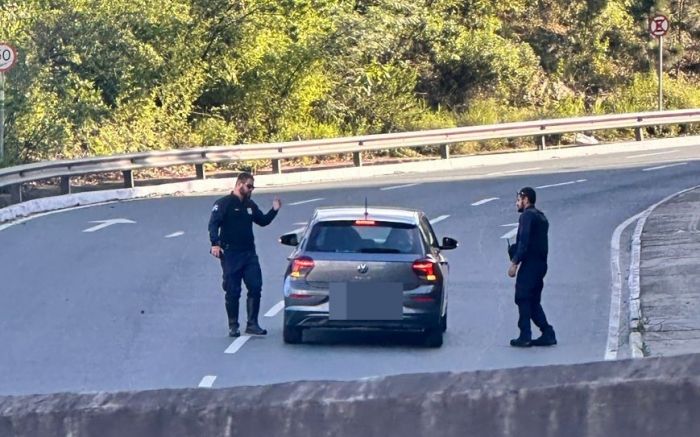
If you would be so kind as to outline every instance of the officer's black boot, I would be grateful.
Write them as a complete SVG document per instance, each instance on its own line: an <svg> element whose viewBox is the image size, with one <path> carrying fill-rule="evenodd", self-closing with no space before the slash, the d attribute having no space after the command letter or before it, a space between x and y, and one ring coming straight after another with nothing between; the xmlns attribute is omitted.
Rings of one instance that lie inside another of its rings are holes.
<svg viewBox="0 0 700 437"><path fill-rule="evenodd" d="M556 336L554 330L552 326L548 326L548 327L544 329L542 334L539 338L535 339L531 342L533 346L551 346L557 344Z"/></svg>
<svg viewBox="0 0 700 437"><path fill-rule="evenodd" d="M248 318L247 325L245 333L252 335L266 335L267 331L259 326L258 321L258 317L260 306L260 298L247 298L247 312Z"/></svg>
<svg viewBox="0 0 700 437"><path fill-rule="evenodd" d="M510 340L510 345L514 347L528 347L532 346L533 342L533 341L523 338L518 337L518 338Z"/></svg>
<svg viewBox="0 0 700 437"><path fill-rule="evenodd" d="M519 338L510 339L510 345L514 347L528 347L532 346L531 335L530 317L531 313L531 302L528 300L515 300L518 306L519 314L518 325L520 332Z"/></svg>
<svg viewBox="0 0 700 437"><path fill-rule="evenodd" d="M240 333L238 320L239 308L239 299L234 299L236 300L226 301L226 309L228 318L229 334L230 337L239 337Z"/></svg>

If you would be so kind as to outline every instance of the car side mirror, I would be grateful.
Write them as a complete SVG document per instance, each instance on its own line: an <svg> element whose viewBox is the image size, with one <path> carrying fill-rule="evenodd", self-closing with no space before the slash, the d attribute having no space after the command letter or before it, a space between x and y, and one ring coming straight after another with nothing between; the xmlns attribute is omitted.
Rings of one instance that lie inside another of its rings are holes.
<svg viewBox="0 0 700 437"><path fill-rule="evenodd" d="M444 237L442 241L442 246L441 244L440 249L445 250L450 250L454 249L458 247L458 241L452 238L448 237Z"/></svg>
<svg viewBox="0 0 700 437"><path fill-rule="evenodd" d="M298 237L296 233L288 233L290 234L286 234L282 235L279 239L279 242L284 245L291 246L296 246L299 244Z"/></svg>

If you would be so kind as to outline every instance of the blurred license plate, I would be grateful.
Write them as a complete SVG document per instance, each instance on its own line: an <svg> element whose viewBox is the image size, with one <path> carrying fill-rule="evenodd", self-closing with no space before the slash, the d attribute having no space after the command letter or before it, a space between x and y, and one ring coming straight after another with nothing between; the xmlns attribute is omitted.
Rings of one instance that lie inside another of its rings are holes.
<svg viewBox="0 0 700 437"><path fill-rule="evenodd" d="M330 283L329 310L329 320L401 320L403 313L403 287L402 283L386 282L357 282Z"/></svg>

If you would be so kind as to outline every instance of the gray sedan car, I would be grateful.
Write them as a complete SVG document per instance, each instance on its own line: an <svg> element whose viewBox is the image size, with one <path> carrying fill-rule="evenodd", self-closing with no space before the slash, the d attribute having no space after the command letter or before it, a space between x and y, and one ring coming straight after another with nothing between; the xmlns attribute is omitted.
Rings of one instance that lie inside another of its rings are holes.
<svg viewBox="0 0 700 437"><path fill-rule="evenodd" d="M284 278L284 326L283 335L285 343L301 343L304 330L315 328L411 331L421 334L427 346L440 348L447 325L447 281L450 267L442 251L457 248L457 240L446 237L439 243L425 214L419 210L382 207L324 207L316 210L300 238L295 232L281 236L280 243L294 247Z"/></svg>

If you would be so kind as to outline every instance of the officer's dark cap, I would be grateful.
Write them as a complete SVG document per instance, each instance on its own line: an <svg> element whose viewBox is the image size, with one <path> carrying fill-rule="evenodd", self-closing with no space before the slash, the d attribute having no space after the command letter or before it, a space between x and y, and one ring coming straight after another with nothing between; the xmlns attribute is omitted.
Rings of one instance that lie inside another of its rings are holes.
<svg viewBox="0 0 700 437"><path fill-rule="evenodd" d="M530 187L524 187L517 192L518 196L528 198L529 202L534 205L536 202L536 193L534 189Z"/></svg>

